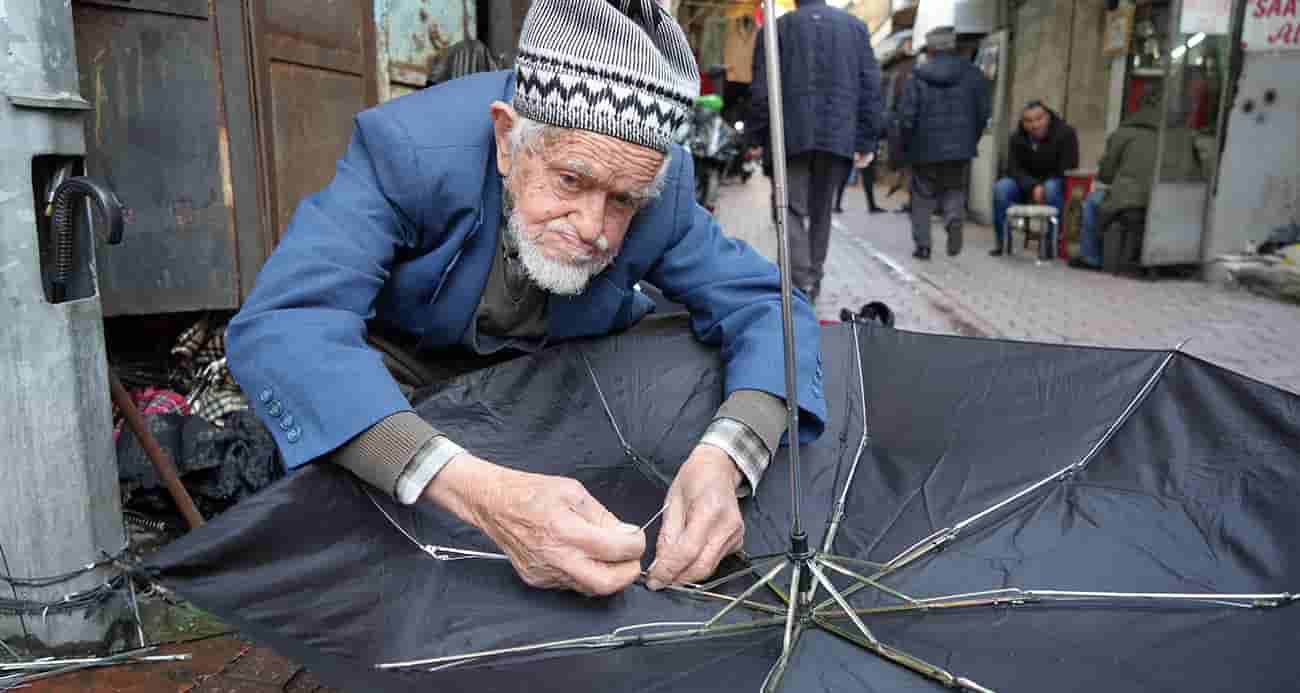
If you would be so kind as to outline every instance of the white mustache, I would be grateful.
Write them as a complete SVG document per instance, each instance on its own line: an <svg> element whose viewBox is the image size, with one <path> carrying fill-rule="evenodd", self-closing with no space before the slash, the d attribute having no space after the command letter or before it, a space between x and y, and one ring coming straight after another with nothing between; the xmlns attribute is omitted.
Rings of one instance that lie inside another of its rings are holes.
<svg viewBox="0 0 1300 693"><path fill-rule="evenodd" d="M544 232L550 232L560 234L582 245L593 247L597 251L576 258L577 260L585 262L607 253L609 249L609 242L602 232L593 242L586 242L579 234L575 225L562 218L551 220L542 225L540 230L531 236L536 240Z"/></svg>

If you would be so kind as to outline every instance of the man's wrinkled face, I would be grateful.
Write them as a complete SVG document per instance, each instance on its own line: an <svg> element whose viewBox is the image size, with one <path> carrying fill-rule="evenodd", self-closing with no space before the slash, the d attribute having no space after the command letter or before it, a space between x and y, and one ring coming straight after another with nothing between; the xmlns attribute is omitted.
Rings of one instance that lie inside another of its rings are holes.
<svg viewBox="0 0 1300 693"><path fill-rule="evenodd" d="M1046 136L1050 122L1050 115L1044 107L1038 106L1034 106L1024 110L1022 117L1022 123L1027 133L1035 140L1043 140Z"/></svg>
<svg viewBox="0 0 1300 693"><path fill-rule="evenodd" d="M509 210L509 231L514 234L526 271L544 290L567 295L581 293L591 278L607 267L620 250L633 217L652 198L655 180L665 155L657 151L604 135L578 130L563 130L551 135L543 135L539 147L523 147L512 155L499 146L498 166L504 176Z"/></svg>

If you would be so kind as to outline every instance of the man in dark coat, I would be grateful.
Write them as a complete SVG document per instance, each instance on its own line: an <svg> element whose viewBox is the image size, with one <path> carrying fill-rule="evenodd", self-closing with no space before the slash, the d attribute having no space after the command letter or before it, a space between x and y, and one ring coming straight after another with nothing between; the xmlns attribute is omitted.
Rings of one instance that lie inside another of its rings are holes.
<svg viewBox="0 0 1300 693"><path fill-rule="evenodd" d="M864 169L875 155L881 112L880 71L870 44L870 30L861 20L820 0L797 0L798 9L777 19L790 216L789 243L793 284L815 300L820 288L829 241L832 205L837 190L854 164ZM769 96L764 36L761 31L755 44L751 144L763 146L768 136Z"/></svg>
<svg viewBox="0 0 1300 693"><path fill-rule="evenodd" d="M970 160L976 156L978 141L991 114L991 103L985 77L975 66L956 54L956 32L952 26L935 27L925 36L928 61L916 68L905 87L899 109L899 127L913 170L910 186L912 231L916 248L913 255L919 259L929 259L931 251L931 214L939 203L944 213L948 256L960 254Z"/></svg>
<svg viewBox="0 0 1300 693"><path fill-rule="evenodd" d="M1058 115L1040 101L1035 100L1027 103L1023 110L1020 124L1011 137L1009 145L1009 175L996 182L994 193L994 221L997 246L989 253L996 256L1003 254L1008 237L1005 229L1006 211L1011 205L1023 203L1055 206L1059 212L1063 208L1066 171L1077 168L1079 163L1079 146L1076 131Z"/></svg>

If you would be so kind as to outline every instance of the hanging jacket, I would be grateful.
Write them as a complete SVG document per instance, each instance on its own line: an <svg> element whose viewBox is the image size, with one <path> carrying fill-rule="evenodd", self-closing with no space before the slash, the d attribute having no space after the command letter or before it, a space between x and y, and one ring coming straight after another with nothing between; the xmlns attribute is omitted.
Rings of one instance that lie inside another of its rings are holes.
<svg viewBox="0 0 1300 693"><path fill-rule="evenodd" d="M936 55L927 62L915 68L904 89L898 112L898 124L909 162L919 164L965 161L977 156L977 144L991 115L991 102L985 78L978 68L956 54L945 52Z"/></svg>
<svg viewBox="0 0 1300 693"><path fill-rule="evenodd" d="M1019 124L1009 140L1009 176L1015 180L1022 193L1027 194L1036 186L1050 179L1063 177L1066 171L1079 167L1079 145L1076 131L1049 108L1050 122L1046 136L1042 142L1035 142L1024 128L1023 123Z"/></svg>

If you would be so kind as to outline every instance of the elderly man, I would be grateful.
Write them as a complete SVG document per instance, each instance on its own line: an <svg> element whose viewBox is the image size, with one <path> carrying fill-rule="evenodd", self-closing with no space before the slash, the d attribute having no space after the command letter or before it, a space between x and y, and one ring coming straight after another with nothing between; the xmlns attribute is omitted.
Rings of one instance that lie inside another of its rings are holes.
<svg viewBox="0 0 1300 693"><path fill-rule="evenodd" d="M779 280L775 267L747 246L724 236L711 216L694 202L691 157L669 143L698 91L698 73L681 28L651 0L535 0L523 25L515 70L457 79L363 112L331 185L303 201L228 334L230 366L292 469L320 459L339 464L403 503L431 502L479 528L505 551L525 583L604 596L637 580L646 537L636 526L620 522L576 481L513 470L468 451L414 414L377 352L366 346L367 320L374 319L418 337L423 354L529 352L557 342L625 330L647 314L654 303L636 288L644 279L690 310L695 337L719 347L725 370L725 400L673 482L648 583L652 589L707 577L726 554L740 548L744 532L737 499L753 492L785 431ZM795 309L803 441L820 435L826 412L820 381L817 326L808 302L798 299Z"/></svg>

